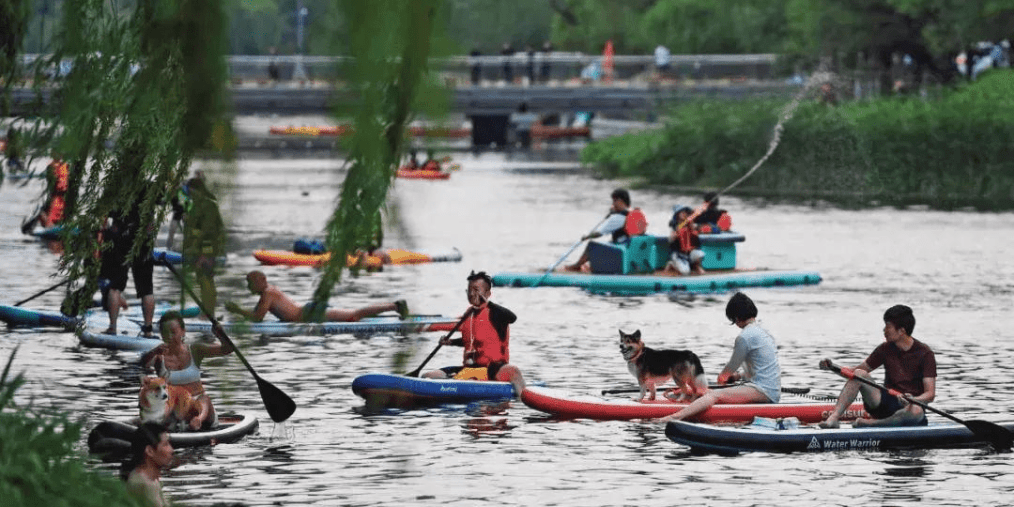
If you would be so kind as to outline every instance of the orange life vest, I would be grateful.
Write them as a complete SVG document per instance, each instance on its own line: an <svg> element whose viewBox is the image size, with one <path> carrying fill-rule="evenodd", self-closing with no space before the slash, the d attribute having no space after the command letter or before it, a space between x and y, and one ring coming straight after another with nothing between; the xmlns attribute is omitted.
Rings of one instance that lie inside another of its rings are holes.
<svg viewBox="0 0 1014 507"><path fill-rule="evenodd" d="M504 337L499 336L490 319L489 308L488 305L476 314L472 314L465 320L460 328L464 346L463 361L464 366L487 366L495 362L509 362L509 328L505 328L505 333Z"/></svg>

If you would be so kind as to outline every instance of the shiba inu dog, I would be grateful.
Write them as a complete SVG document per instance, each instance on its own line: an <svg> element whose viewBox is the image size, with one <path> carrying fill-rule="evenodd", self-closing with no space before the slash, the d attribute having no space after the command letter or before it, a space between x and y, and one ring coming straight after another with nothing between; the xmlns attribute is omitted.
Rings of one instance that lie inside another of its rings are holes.
<svg viewBox="0 0 1014 507"><path fill-rule="evenodd" d="M168 384L165 378L160 376L141 376L141 388L139 394L139 409L141 422L155 422L163 425L170 431L179 431L191 428L191 420L201 414L201 405L186 389Z"/></svg>
<svg viewBox="0 0 1014 507"><path fill-rule="evenodd" d="M656 350L645 346L641 340L640 329L629 335L620 330L620 351L627 362L629 371L637 378L640 389L640 396L634 399L640 401L650 392L650 401L656 398L656 386L661 385L672 379L680 393L677 398L672 398L678 401L690 401L704 394L708 388L703 367L697 355L688 350Z"/></svg>

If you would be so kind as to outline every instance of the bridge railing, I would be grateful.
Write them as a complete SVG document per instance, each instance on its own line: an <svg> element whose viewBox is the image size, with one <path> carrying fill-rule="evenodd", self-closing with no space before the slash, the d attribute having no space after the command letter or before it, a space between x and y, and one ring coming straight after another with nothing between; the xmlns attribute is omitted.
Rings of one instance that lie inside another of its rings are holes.
<svg viewBox="0 0 1014 507"><path fill-rule="evenodd" d="M508 83L513 84L541 84L579 81L588 84L606 81L604 56L562 52L520 52L512 55L458 56L432 59L430 65L447 84L460 86ZM234 81L271 81L274 74L281 81L300 79L319 81L343 81L345 67L352 59L345 57L307 56L233 55L228 57L230 76ZM664 77L702 79L734 78L762 80L776 79L777 54L744 54L740 55L672 55ZM655 76L658 70L652 55L614 55L612 79L622 81ZM36 53L22 56L22 63L26 69L40 57ZM52 74L61 74L69 72L71 62L65 61Z"/></svg>
<svg viewBox="0 0 1014 507"><path fill-rule="evenodd" d="M456 56L431 60L431 67L449 84L464 85L509 82L513 84L527 84L581 80L594 83L605 77L604 59L602 55L557 52L549 53L535 52L510 55L478 56ZM669 68L664 71L668 77L702 79L736 78L766 80L776 78L777 54L747 54L743 55L671 55ZM306 78L313 80L342 80L343 66L351 60L346 57L293 56L255 56L233 55L228 58L232 80L260 80L271 79L271 66L275 67L279 80L290 80L298 76L297 68L302 65ZM613 59L613 76L614 80L628 80L648 76L657 71L654 58L650 55L615 55Z"/></svg>

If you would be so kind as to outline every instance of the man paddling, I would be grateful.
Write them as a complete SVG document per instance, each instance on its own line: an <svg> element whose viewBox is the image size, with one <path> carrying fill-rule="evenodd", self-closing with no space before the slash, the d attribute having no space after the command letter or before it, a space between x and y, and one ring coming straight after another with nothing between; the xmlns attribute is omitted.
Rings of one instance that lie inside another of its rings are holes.
<svg viewBox="0 0 1014 507"><path fill-rule="evenodd" d="M613 243L623 243L629 241L630 234L626 226L631 205L630 193L625 189L620 188L613 191L611 195L612 204L606 219L592 232L584 236L582 240L594 239L609 234ZM565 266L564 270L578 272L582 271L589 260L589 252L587 248L576 263Z"/></svg>
<svg viewBox="0 0 1014 507"><path fill-rule="evenodd" d="M445 345L460 346L464 348L462 365L446 367L428 372L422 377L431 378L452 378L462 380L491 380L511 382L514 387L515 395L519 396L526 386L521 372L516 366L509 364L509 325L515 322L517 318L512 311L489 301L492 284L490 276L484 272L472 272L467 278L468 284L466 293L470 306L459 327L462 338L450 339L449 335L442 338L440 344Z"/></svg>
<svg viewBox="0 0 1014 507"><path fill-rule="evenodd" d="M871 379L870 373L883 364L885 371L885 387L901 392L902 396L892 396L877 388L853 379L848 380L842 390L834 411L819 425L823 428L839 428L839 419L860 392L866 411L872 419L857 419L854 426L904 426L927 425L927 420L923 408L908 401L906 397L928 404L935 399L936 356L929 347L911 336L915 325L915 319L911 307L896 304L885 312L883 318L885 324L883 332L886 341L878 346L867 358L854 369L855 376ZM820 365L828 370L831 363L830 359L823 359Z"/></svg>
<svg viewBox="0 0 1014 507"><path fill-rule="evenodd" d="M261 322L269 311L280 320L287 322L310 322L317 321L318 314L322 314L322 321L333 322L353 322L388 311L396 311L401 319L407 318L409 314L407 304L403 299L390 303L376 304L353 310L326 308L321 312L312 302L302 306L297 305L292 299L275 286L268 283L265 274L259 271L250 271L246 277L249 289L252 293L260 295L260 299L253 310L245 310L233 301L225 302L225 308L254 322Z"/></svg>

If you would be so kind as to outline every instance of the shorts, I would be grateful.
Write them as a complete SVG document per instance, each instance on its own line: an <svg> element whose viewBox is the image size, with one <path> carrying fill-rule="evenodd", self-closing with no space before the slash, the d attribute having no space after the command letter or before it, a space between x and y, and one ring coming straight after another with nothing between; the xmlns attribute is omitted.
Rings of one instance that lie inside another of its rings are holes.
<svg viewBox="0 0 1014 507"><path fill-rule="evenodd" d="M864 399L864 407L868 415L874 419L884 419L894 414L906 406L896 397L882 392L880 405L875 408L871 408ZM921 420L914 425L918 426L924 426L928 424L928 420L924 414Z"/></svg>
<svg viewBox="0 0 1014 507"><path fill-rule="evenodd" d="M301 320L304 322L312 322L310 318L313 314L317 308L316 304L313 300L303 306L301 312ZM325 304L323 310L325 314L330 305ZM322 315L322 320L326 320L325 315Z"/></svg>
<svg viewBox="0 0 1014 507"><path fill-rule="evenodd" d="M700 263L703 259L705 255L701 249L695 249L688 253L675 252L671 254L671 261L674 267L680 274L685 275L690 274L692 265Z"/></svg>
<svg viewBox="0 0 1014 507"><path fill-rule="evenodd" d="M113 244L113 248L102 255L100 271L100 277L109 280L109 288L123 292L126 287L128 275L128 267L125 262L130 249L129 243L125 245L119 242ZM133 277L138 298L153 295L153 276L154 262L149 252L143 253L130 264L129 269Z"/></svg>
<svg viewBox="0 0 1014 507"><path fill-rule="evenodd" d="M502 362L494 362L487 366L487 380L492 380L496 378L496 375L502 367L508 363ZM464 370L465 366L450 366L439 369L444 372L447 378L453 378ZM476 367L469 367L469 369L473 369Z"/></svg>

